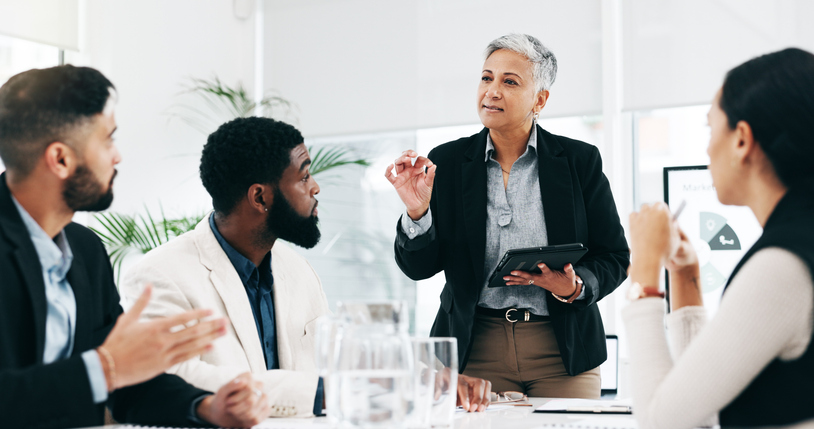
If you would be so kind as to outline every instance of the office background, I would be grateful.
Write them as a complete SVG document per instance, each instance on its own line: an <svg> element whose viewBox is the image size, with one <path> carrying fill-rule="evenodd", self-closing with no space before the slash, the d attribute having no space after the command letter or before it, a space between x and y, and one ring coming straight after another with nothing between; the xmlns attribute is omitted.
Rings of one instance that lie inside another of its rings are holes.
<svg viewBox="0 0 814 429"><path fill-rule="evenodd" d="M298 126L312 147L342 145L372 163L369 167L349 166L320 179L321 243L312 250L295 249L307 257L322 279L330 303L353 298L395 298L408 300L413 316L413 331L420 335L429 332L443 284L441 276L417 283L406 278L394 264L392 244L402 205L383 175L386 166L403 150L413 148L424 154L438 144L479 131L474 97L486 43L510 31L533 34L555 52L560 69L540 124L550 131L594 143L600 149L622 218L641 203L661 200L663 166L707 164L706 110L727 69L757 55L793 45L814 51L814 2L799 0L267 0L0 0L0 84L22 70L66 63L95 67L109 77L119 90L116 142L123 157L115 187L114 212L132 214L162 209L169 215L186 216L209 210L211 203L198 178L199 153L206 136L177 117L178 109L196 101L184 92L191 78L217 78L229 85L242 84L253 98L271 92L293 102L293 107L273 114ZM618 334L626 350L617 311L624 302L619 291L600 304L608 333ZM78 213L75 220L93 226L99 223L90 214ZM133 254L124 263L125 270L140 256Z"/></svg>

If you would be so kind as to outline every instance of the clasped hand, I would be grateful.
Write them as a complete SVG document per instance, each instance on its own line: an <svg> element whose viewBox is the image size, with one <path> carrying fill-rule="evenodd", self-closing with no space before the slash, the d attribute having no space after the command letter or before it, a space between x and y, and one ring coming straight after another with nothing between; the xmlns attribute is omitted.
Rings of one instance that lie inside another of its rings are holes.
<svg viewBox="0 0 814 429"><path fill-rule="evenodd" d="M576 290L576 274L573 267L570 263L566 265L562 271L549 269L549 267L542 263L538 265L541 271L540 273L535 273L524 271L512 271L510 276L503 277L507 286L522 285L533 285L541 287L556 295L566 297L573 295Z"/></svg>
<svg viewBox="0 0 814 429"><path fill-rule="evenodd" d="M672 272L676 272L688 269L697 271L698 261L696 253L688 238L678 226L677 221L673 220L668 206L662 202L651 204L643 204L639 212L631 213L629 219L631 240L630 244L631 256L631 276L636 281L644 281L652 285L652 277L658 278L658 272L663 265Z"/></svg>

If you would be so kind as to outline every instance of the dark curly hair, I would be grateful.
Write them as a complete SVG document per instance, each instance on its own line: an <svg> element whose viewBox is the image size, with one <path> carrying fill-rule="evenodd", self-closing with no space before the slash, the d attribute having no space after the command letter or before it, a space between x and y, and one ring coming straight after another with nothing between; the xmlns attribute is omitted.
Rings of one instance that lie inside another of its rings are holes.
<svg viewBox="0 0 814 429"><path fill-rule="evenodd" d="M33 169L37 161L48 146L55 141L69 143L79 128L85 125L96 115L102 113L114 87L112 83L98 71L93 68L64 65L45 69L34 69L15 75L0 88L0 157L7 168L16 172L24 177Z"/></svg>
<svg viewBox="0 0 814 429"><path fill-rule="evenodd" d="M268 118L256 117L235 119L222 125L209 136L202 153L200 169L200 175L204 186L212 198L215 211L224 214L229 214L253 184L277 184L286 168L291 164L290 153L292 149L303 142L302 134L291 125Z"/></svg>

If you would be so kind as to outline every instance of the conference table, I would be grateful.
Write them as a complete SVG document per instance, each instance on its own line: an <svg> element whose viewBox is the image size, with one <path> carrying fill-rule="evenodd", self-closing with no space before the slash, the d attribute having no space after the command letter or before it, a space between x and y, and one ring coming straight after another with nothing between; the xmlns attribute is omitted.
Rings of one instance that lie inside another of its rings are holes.
<svg viewBox="0 0 814 429"><path fill-rule="evenodd" d="M533 413L534 409L552 399L550 398L530 398L531 406L514 406L502 404L493 404L486 412L477 413L455 412L453 429L509 429L564 428L579 428L583 429L598 428L613 429L620 428L637 428L635 421L631 415L621 415L563 414ZM261 429L328 429L332 427L325 417L299 419L279 418L269 419L254 428ZM123 429L134 427L126 425L109 425L97 427L93 429Z"/></svg>

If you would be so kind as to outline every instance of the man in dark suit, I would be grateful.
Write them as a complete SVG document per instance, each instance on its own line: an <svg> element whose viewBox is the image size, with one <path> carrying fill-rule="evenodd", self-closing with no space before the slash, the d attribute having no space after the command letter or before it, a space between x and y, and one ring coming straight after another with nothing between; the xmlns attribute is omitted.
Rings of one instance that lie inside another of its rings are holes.
<svg viewBox="0 0 814 429"><path fill-rule="evenodd" d="M396 260L403 272L412 279L426 279L443 270L447 282L440 296L441 305L430 335L458 339L460 372L490 380L496 390L521 390L532 396L567 397L598 397L600 393L599 365L607 358L605 334L596 302L614 291L626 276L629 253L608 181L603 173L599 150L590 144L552 134L537 125L536 118L545 105L558 67L553 54L533 36L514 34L499 37L489 44L476 97L479 116L485 127L480 133L438 146L426 158L407 150L385 173L407 208L397 227ZM488 288L485 283L507 249L576 243L583 243L590 251L576 264L557 271L540 264L541 272L517 271L503 278L507 287Z"/></svg>
<svg viewBox="0 0 814 429"><path fill-rule="evenodd" d="M161 374L171 366L208 350L213 340L225 333L225 320L204 320L211 313L205 309L149 322L137 321L151 295L149 286L129 312L123 314L107 254L100 240L87 228L71 222L74 212L105 210L113 200L112 186L120 156L113 142L115 92L112 84L95 69L64 66L16 74L0 90L0 156L7 170L0 177L0 383L0 413L3 427L53 428L103 425L105 403L118 421L150 425L198 426L210 423L222 426L252 426L268 415L268 405L258 383L245 373L213 394L193 387L174 375Z"/></svg>

